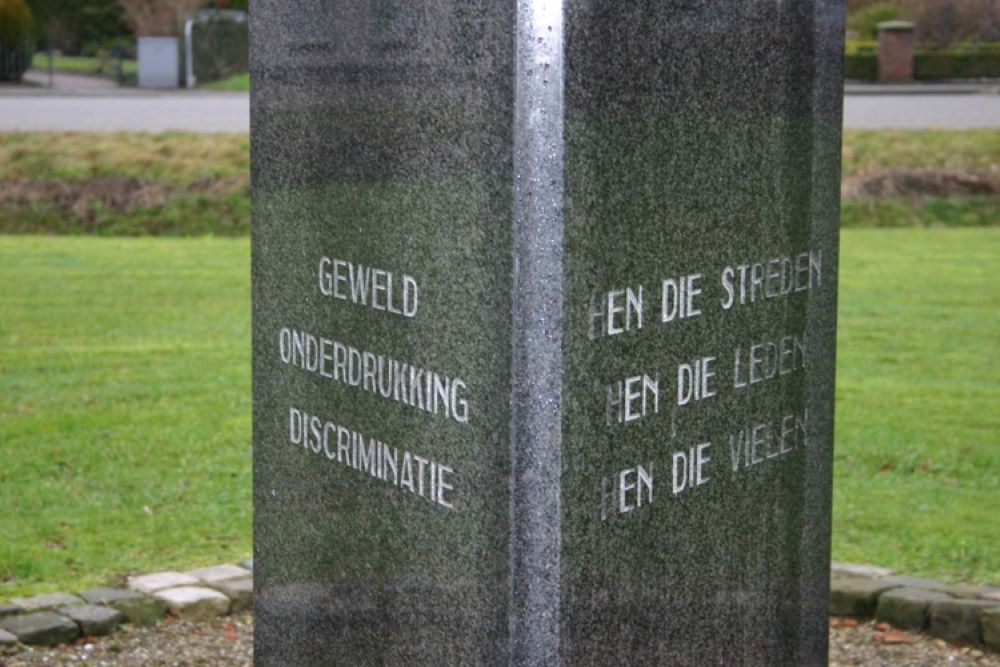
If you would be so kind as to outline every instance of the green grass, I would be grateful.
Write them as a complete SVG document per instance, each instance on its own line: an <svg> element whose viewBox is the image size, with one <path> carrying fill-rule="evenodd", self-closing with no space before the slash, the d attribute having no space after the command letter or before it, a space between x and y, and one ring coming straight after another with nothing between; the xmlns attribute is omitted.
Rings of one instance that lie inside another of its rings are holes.
<svg viewBox="0 0 1000 667"><path fill-rule="evenodd" d="M215 90L238 91L248 91L250 87L250 82L249 73L237 75L230 78L206 84L202 87Z"/></svg>
<svg viewBox="0 0 1000 667"><path fill-rule="evenodd" d="M35 590L78 589L133 573L236 559L250 552L250 485L248 244L245 240L0 237L0 286L0 295L0 599ZM1000 583L1000 524L992 515L1000 499L1000 280L1000 207L997 196L844 202L844 227L911 227L907 229L844 229L841 280L834 539L835 559L879 563L916 575ZM0 204L0 231L137 235L246 234L249 220L248 180L249 147L246 135L36 133L0 135L0 189L6 184L53 182L98 190L102 179L122 177L169 186L171 195L160 205L112 211L95 200L68 213L44 199L29 205ZM850 175L889 167L929 167L987 171L1000 165L1000 131L845 132L844 173ZM912 227L980 227L976 229L916 229Z"/></svg>
<svg viewBox="0 0 1000 667"><path fill-rule="evenodd" d="M847 230L842 233L834 503L834 558L840 561L878 563L904 572L956 581L978 581L1000 584L1000 524L995 515L1000 502L1000 283L995 272L1000 263L1000 228L952 230Z"/></svg>
<svg viewBox="0 0 1000 667"><path fill-rule="evenodd" d="M0 233L90 234L128 236L157 235L179 236L202 235L245 235L249 233L249 141L246 134L200 135L172 132L158 134L120 133L22 133L0 134ZM50 193L38 192L35 200L27 204L5 195L11 183L57 183L76 193L57 204ZM163 187L162 198L153 200L138 194L130 204L123 205L115 193L120 188L106 179L129 179Z"/></svg>
<svg viewBox="0 0 1000 667"><path fill-rule="evenodd" d="M53 71L60 73L101 76L111 78L119 78L118 60L111 57L105 58L77 56L54 56L53 61ZM245 91L249 90L249 73L234 76L224 80L206 83L200 87L214 90ZM45 72L49 70L49 60L48 55L45 51L36 53L33 57L31 68ZM133 59L122 59L122 74L126 77L134 78L138 71L137 61Z"/></svg>
<svg viewBox="0 0 1000 667"><path fill-rule="evenodd" d="M968 130L848 130L844 132L842 172L845 178L896 168L938 169L965 172L995 172L1000 166L1000 131L993 129ZM1000 195L929 197L920 196L888 199L855 199L842 201L841 223L843 227L977 227L1000 225Z"/></svg>
<svg viewBox="0 0 1000 667"><path fill-rule="evenodd" d="M234 560L251 554L251 487L248 240L111 239L0 236L0 321L0 595L0 599L26 592L60 589L78 590L132 573Z"/></svg>
<svg viewBox="0 0 1000 667"><path fill-rule="evenodd" d="M127 211L118 211L103 205L100 201L90 202L83 216L58 210L41 201L31 206L10 206L0 202L0 233L13 234L37 233L67 235L126 236L247 236L250 230L250 198L244 190L210 195L179 192L162 205L154 206L140 204Z"/></svg>
<svg viewBox="0 0 1000 667"><path fill-rule="evenodd" d="M103 59L95 57L73 56L55 56L52 63L54 71L62 73L94 75L116 78L118 74L118 60L110 57ZM49 67L49 58L47 52L37 52L33 57L31 68L46 71ZM123 73L127 76L133 76L137 74L137 61L132 59L125 59L122 61Z"/></svg>
<svg viewBox="0 0 1000 667"><path fill-rule="evenodd" d="M128 133L0 133L0 233L94 234L99 235L237 235L249 233L249 141L246 134L199 135L177 132L158 134ZM994 171L1000 167L1000 130L933 131L847 131L844 139L843 170L846 177L893 167L946 169L964 171ZM859 199L844 201L842 219L843 227L972 227L1000 225L1000 196L916 197L883 200ZM170 186L170 193L162 202L150 204L138 196L139 206L105 206L99 179L123 178ZM76 199L57 204L48 196L39 196L29 205L5 196L4 183L57 182L76 187Z"/></svg>
<svg viewBox="0 0 1000 667"><path fill-rule="evenodd" d="M18 133L0 133L0 180L80 181L103 176L116 176L145 179L183 185L201 178L249 176L249 138L247 134L197 134L181 132L149 133L116 132L102 133L61 132Z"/></svg>
<svg viewBox="0 0 1000 667"><path fill-rule="evenodd" d="M0 284L13 286L0 294L0 599L28 592L74 590L118 579L125 574L235 560L250 554L250 486L249 245L245 239L118 239L0 236ZM994 516L1000 500L1000 283L994 275L1000 260L1000 229L845 230L842 239L833 555L837 560L879 563L908 573L961 581L1000 582L1000 524Z"/></svg>
<svg viewBox="0 0 1000 667"><path fill-rule="evenodd" d="M874 200L846 200L842 202L841 223L843 228L866 227L871 228L939 227L983 227L1000 225L1000 196L968 196L964 197L931 197L921 201L902 199Z"/></svg>
<svg viewBox="0 0 1000 667"><path fill-rule="evenodd" d="M0 179L82 179L101 174L119 174L188 183L203 175L230 175L247 172L249 162L249 141L246 134L222 134L202 135L180 132L154 134L118 133L0 133ZM845 176L877 168L900 167L934 167L961 170L991 170L1000 166L1000 131L993 129L967 130L849 130L844 133L843 172Z"/></svg>
<svg viewBox="0 0 1000 667"><path fill-rule="evenodd" d="M845 177L874 169L897 167L987 171L1000 166L1000 131L993 129L973 129L969 130L848 130L844 131L842 171Z"/></svg>

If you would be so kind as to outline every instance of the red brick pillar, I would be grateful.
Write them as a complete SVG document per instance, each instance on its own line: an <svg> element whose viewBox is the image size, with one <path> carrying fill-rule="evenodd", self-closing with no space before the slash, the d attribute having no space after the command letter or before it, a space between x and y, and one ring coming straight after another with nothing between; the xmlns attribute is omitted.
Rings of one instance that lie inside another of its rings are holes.
<svg viewBox="0 0 1000 667"><path fill-rule="evenodd" d="M913 62L914 24L906 21L888 21L877 24L878 42L878 81L883 82L893 82L912 81L914 69Z"/></svg>

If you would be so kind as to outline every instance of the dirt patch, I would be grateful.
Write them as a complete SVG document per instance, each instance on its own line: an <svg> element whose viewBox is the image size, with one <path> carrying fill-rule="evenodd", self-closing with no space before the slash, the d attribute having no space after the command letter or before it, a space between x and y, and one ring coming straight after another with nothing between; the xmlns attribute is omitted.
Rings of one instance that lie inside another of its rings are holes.
<svg viewBox="0 0 1000 667"><path fill-rule="evenodd" d="M896 168L863 172L844 179L841 190L844 199L878 199L974 196L995 195L1000 194L1000 173L993 171L960 171L937 169L920 169Z"/></svg>
<svg viewBox="0 0 1000 667"><path fill-rule="evenodd" d="M200 195L217 196L249 189L248 178L242 176L232 177L210 177L197 180L185 186L141 179L112 176L73 181L0 181L0 205L13 205L28 206L40 204L52 206L65 215L72 215L87 219L94 217L98 209L118 213L128 213L138 208L155 208L164 206L172 198L187 195Z"/></svg>

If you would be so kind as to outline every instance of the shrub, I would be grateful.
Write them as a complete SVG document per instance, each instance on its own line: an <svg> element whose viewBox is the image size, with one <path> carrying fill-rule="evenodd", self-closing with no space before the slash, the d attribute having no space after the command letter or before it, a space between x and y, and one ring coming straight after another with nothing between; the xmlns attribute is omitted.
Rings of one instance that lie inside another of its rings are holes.
<svg viewBox="0 0 1000 667"><path fill-rule="evenodd" d="M918 80L930 80L976 78L1000 78L1000 43L987 43L985 44L966 44L947 49L918 49L914 55L914 77ZM875 41L857 40L847 40L845 47L845 79L851 80L874 81L877 77L877 45Z"/></svg>
<svg viewBox="0 0 1000 667"><path fill-rule="evenodd" d="M941 48L950 47L964 41L980 42L987 41L1000 41L1000 3L995 0L901 0L905 14L916 23L916 39L921 44Z"/></svg>
<svg viewBox="0 0 1000 667"><path fill-rule="evenodd" d="M879 2L867 6L853 13L848 20L848 28L857 32L862 38L873 39L877 36L877 25L882 22L904 18L903 10L894 2Z"/></svg>
<svg viewBox="0 0 1000 667"><path fill-rule="evenodd" d="M848 14L852 14L866 7L880 2L884 2L884 0L847 0L846 5Z"/></svg>
<svg viewBox="0 0 1000 667"><path fill-rule="evenodd" d="M29 9L23 0L0 0L0 80L20 80L24 72L30 65L33 48L34 19Z"/></svg>
<svg viewBox="0 0 1000 667"><path fill-rule="evenodd" d="M205 4L204 0L117 0L124 11L128 22L134 29L137 36L177 36L186 17L193 13Z"/></svg>
<svg viewBox="0 0 1000 667"><path fill-rule="evenodd" d="M877 78L877 56L873 53L856 53L845 55L844 79L855 80L872 81Z"/></svg>
<svg viewBox="0 0 1000 667"><path fill-rule="evenodd" d="M226 19L222 15L208 20L200 21L194 24L193 55L194 74L199 83L205 83L227 79L235 75L248 72L248 26L245 20L241 22Z"/></svg>
<svg viewBox="0 0 1000 667"><path fill-rule="evenodd" d="M977 47L921 52L916 53L914 59L914 75L916 79L921 80L964 78L1000 78L1000 45L991 44Z"/></svg>
<svg viewBox="0 0 1000 667"><path fill-rule="evenodd" d="M849 55L854 55L867 54L869 55L877 53L877 41L875 40L847 39L845 45L845 53Z"/></svg>

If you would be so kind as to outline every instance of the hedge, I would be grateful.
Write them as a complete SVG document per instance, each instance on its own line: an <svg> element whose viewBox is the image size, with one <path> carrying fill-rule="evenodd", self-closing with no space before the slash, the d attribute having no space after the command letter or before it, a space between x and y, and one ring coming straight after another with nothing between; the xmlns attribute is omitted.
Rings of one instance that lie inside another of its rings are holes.
<svg viewBox="0 0 1000 667"><path fill-rule="evenodd" d="M877 53L877 40L847 39L845 42L845 55L871 55Z"/></svg>
<svg viewBox="0 0 1000 667"><path fill-rule="evenodd" d="M916 80L966 79L983 78L1000 78L1000 44L991 43L977 46L963 47L947 50L917 52L914 57L914 76ZM860 80L873 81L877 79L877 54L868 50L865 46L849 48L845 56L845 78L849 80Z"/></svg>
<svg viewBox="0 0 1000 667"><path fill-rule="evenodd" d="M19 80L30 65L33 50L32 37L34 26L34 19L28 7L23 0L0 0L0 80Z"/></svg>
<svg viewBox="0 0 1000 667"><path fill-rule="evenodd" d="M984 49L980 51L937 51L914 54L914 77L919 80L927 80L961 78L993 78L1000 77L1000 49Z"/></svg>
<svg viewBox="0 0 1000 667"><path fill-rule="evenodd" d="M845 62L844 75L847 80L858 80L873 81L877 79L877 56L870 54L850 54L845 56Z"/></svg>

